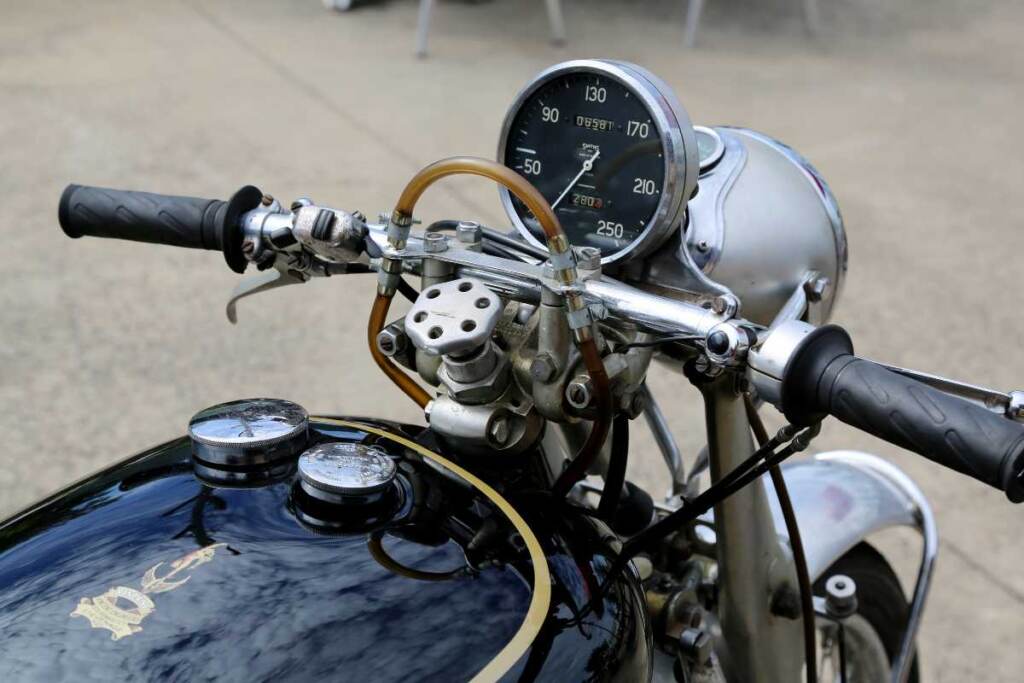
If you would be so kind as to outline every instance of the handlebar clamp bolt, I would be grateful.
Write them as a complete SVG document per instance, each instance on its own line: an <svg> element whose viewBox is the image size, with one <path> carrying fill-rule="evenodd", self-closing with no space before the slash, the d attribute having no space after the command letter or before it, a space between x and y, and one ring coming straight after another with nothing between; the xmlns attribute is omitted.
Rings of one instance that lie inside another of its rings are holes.
<svg viewBox="0 0 1024 683"><path fill-rule="evenodd" d="M428 253L442 253L448 249L448 240L446 236L437 232L431 232L424 235L423 245L424 251Z"/></svg>
<svg viewBox="0 0 1024 683"><path fill-rule="evenodd" d="M462 243L467 244L474 244L481 241L482 237L482 229L479 223L471 221L460 221L456 228L457 239Z"/></svg>
<svg viewBox="0 0 1024 683"><path fill-rule="evenodd" d="M587 270L599 270L601 267L601 251L594 247L581 247L576 249L577 255L577 264L580 269Z"/></svg>

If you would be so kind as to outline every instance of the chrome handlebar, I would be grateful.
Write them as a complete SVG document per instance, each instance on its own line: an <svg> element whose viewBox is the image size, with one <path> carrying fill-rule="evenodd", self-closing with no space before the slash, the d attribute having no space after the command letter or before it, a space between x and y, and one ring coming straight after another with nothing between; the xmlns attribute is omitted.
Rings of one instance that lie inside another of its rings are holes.
<svg viewBox="0 0 1024 683"><path fill-rule="evenodd" d="M568 288L552 277L550 266L483 253L455 239L426 239L424 234L411 234L403 250L394 250L388 243L386 213L378 223L368 222L362 215L321 207L304 198L294 203L290 214L275 201L247 212L242 218L243 251L252 262L261 263L276 254L274 266L280 275L264 274L253 284L242 283L229 303L229 317L234 321L234 304L238 299L270 288L307 281L312 277L351 272L355 264L374 270L381 256L401 260L406 271L418 274L425 259L435 259L455 265L456 276L476 278L500 295L522 303L539 304L544 288L563 295ZM764 400L779 403L773 391L799 339L789 339L794 328L783 323L800 318L803 311L789 305L768 328L694 303L660 296L610 278L581 260L580 268L582 292L593 319L611 327L666 335L692 337L711 363L743 372ZM1024 422L1024 391L1001 392L902 368L888 369L1017 421ZM333 217L325 229L328 213ZM322 228L314 229L318 217Z"/></svg>

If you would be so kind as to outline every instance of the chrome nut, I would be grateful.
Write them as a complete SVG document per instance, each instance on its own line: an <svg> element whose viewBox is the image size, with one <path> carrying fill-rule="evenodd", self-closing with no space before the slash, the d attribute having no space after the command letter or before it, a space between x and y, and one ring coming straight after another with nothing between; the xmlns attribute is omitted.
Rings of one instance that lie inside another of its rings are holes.
<svg viewBox="0 0 1024 683"><path fill-rule="evenodd" d="M405 350L407 342L407 336L399 329L394 326L388 326L379 332L376 339L377 349L384 355L388 357L393 357L401 353Z"/></svg>
<svg viewBox="0 0 1024 683"><path fill-rule="evenodd" d="M584 270L597 270L601 268L601 251L594 247L581 247L576 249L577 259L577 267Z"/></svg>
<svg viewBox="0 0 1024 683"><path fill-rule="evenodd" d="M565 394L567 402L574 408L579 410L584 409L589 405L593 397L593 389L591 380L589 376L578 376L570 382L566 388Z"/></svg>
<svg viewBox="0 0 1024 683"><path fill-rule="evenodd" d="M448 239L444 234L437 232L428 232L423 239L423 248L425 253L442 253L448 249Z"/></svg>
<svg viewBox="0 0 1024 683"><path fill-rule="evenodd" d="M471 221L460 221L456 228L456 234L458 241L467 244L473 244L481 241L482 237L482 229L479 223Z"/></svg>
<svg viewBox="0 0 1024 683"><path fill-rule="evenodd" d="M832 282L828 278L822 276L809 281L805 283L804 288L807 298L811 302L821 302L827 295Z"/></svg>

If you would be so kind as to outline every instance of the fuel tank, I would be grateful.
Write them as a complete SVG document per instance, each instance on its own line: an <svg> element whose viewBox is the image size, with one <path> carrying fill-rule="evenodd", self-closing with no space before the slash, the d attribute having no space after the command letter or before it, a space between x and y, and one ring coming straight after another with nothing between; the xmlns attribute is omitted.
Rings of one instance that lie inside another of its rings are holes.
<svg viewBox="0 0 1024 683"><path fill-rule="evenodd" d="M196 472L189 437L176 439L131 458L74 485L0 525L0 681L218 680L461 681L488 671L507 681L646 681L651 677L650 630L637 577L627 573L606 582L612 554L604 526L544 498L524 470L499 478L519 481L519 486L493 484L527 523L550 574L550 597L531 629L525 629L537 592L538 558L492 494L381 432L414 441L430 441L421 428L361 419L311 418L306 447L328 444L370 444L398 466L391 486L373 498L340 504L303 487L293 462L282 471L247 478L233 475L219 482ZM509 642L528 630L531 635L517 651ZM514 656L503 669L493 663L512 652Z"/></svg>

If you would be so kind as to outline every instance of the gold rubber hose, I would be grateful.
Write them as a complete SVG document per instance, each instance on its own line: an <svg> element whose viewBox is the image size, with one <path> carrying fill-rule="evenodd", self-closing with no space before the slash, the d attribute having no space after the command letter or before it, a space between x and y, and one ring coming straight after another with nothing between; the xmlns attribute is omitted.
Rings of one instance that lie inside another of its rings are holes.
<svg viewBox="0 0 1024 683"><path fill-rule="evenodd" d="M491 486L468 471L436 453L413 441L368 425L332 418L315 417L317 422L357 429L395 442L415 452L465 481L493 503L510 522L523 540L530 558L533 570L531 599L523 620L513 637L482 670L475 675L470 683L489 683L499 681L527 654L548 617L552 595L550 567L540 542L526 521L508 501Z"/></svg>
<svg viewBox="0 0 1024 683"><path fill-rule="evenodd" d="M378 349L376 341L378 335L385 325L386 317L393 297L378 293L374 301L371 311L368 326L368 340L372 358L384 373L408 396L422 409L426 407L431 399L429 394L409 375L404 372L393 362Z"/></svg>
<svg viewBox="0 0 1024 683"><path fill-rule="evenodd" d="M499 163L475 157L454 157L438 161L425 167L410 180L401 194L394 210L393 219L397 224L412 218L415 205L426 189L438 180L451 175L474 175L488 178L505 187L525 204L537 219L545 234L550 252L560 254L569 251L570 244L557 218L546 199L532 184L513 170Z"/></svg>
<svg viewBox="0 0 1024 683"><path fill-rule="evenodd" d="M503 186L523 202L536 218L546 237L549 252L553 258L570 253L571 245L548 201L529 181L508 167L493 161L472 157L453 157L438 161L422 169L408 183L401 194L392 215L391 222L398 226L410 226L416 204L426 189L439 180L452 175L473 175L488 178ZM609 432L613 409L609 381L598 349L588 327L576 330L575 338L590 377L597 414L587 439L570 465L557 480L555 490L558 495L565 495L574 484L583 478L597 457ZM371 315L370 328L370 346L376 362L393 381L422 408L431 400L425 391L376 348L376 336L383 327L391 297L379 292ZM578 276L572 260L555 267L555 276L565 284L575 284ZM578 293L565 296L569 311L578 310L586 305L582 297ZM397 248L404 247L404 239L392 243ZM374 313L380 313L375 320Z"/></svg>

